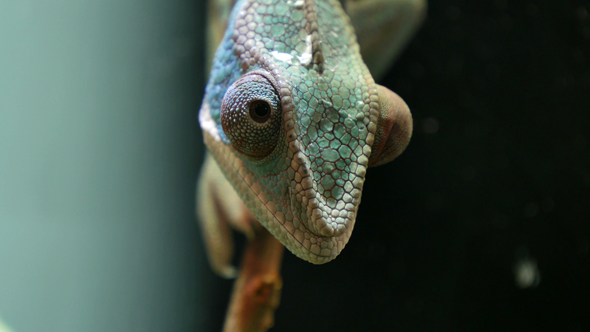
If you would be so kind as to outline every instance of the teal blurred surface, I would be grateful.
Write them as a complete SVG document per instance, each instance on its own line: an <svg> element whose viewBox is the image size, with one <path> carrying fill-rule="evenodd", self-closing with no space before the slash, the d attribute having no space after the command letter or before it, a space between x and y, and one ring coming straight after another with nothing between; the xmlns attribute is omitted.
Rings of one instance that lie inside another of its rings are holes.
<svg viewBox="0 0 590 332"><path fill-rule="evenodd" d="M19 1L0 1L0 212L0 316L18 332L49 331L69 332L116 331L197 331L204 321L198 304L203 292L199 285L204 278L200 269L206 265L194 218L194 185L202 152L197 129L197 113L204 84L202 69L203 55L204 4L187 1L146 0L142 1Z"/></svg>

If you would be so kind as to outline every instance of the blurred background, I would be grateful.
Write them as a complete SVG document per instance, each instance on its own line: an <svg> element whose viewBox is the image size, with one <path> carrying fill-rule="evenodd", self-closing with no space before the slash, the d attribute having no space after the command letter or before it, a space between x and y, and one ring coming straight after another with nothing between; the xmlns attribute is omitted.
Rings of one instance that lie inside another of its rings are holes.
<svg viewBox="0 0 590 332"><path fill-rule="evenodd" d="M202 153L196 117L204 87L204 2L171 0L105 1L19 1L0 1L0 317L17 332L49 331L62 332L107 331L203 331L203 294L208 271L194 216L195 181Z"/></svg>
<svg viewBox="0 0 590 332"><path fill-rule="evenodd" d="M283 264L284 288L273 331L590 331L590 5L589 1L511 0L470 1L435 0L429 2L428 19L383 83L404 98L414 113L414 136L408 149L395 163L369 170L353 237L339 258L328 264L316 267L286 252ZM196 117L204 88L204 2L175 0L113 1L19 1L2 1L0 13L0 317L17 332L144 331L220 331L232 284L211 274L194 215L194 186L203 150Z"/></svg>

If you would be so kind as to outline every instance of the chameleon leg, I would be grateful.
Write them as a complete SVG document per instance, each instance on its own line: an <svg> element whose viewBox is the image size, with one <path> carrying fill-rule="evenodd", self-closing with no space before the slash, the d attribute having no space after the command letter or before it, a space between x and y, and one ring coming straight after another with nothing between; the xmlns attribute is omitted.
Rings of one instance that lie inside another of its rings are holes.
<svg viewBox="0 0 590 332"><path fill-rule="evenodd" d="M233 241L231 230L233 228L243 233L249 238L254 237L253 224L257 222L224 176L212 157L207 153L199 179L197 199L197 214L201 227L210 264L214 272L225 278L233 278L236 274L236 270L231 264L233 253Z"/></svg>
<svg viewBox="0 0 590 332"><path fill-rule="evenodd" d="M238 278L234 285L229 308L227 313L223 332L260 332L267 331L274 323L274 312L279 304L282 281L280 274L280 268L284 246L262 227L256 227L255 235L247 244Z"/></svg>
<svg viewBox="0 0 590 332"><path fill-rule="evenodd" d="M426 0L346 0L345 6L346 11L350 18L356 33L362 56L375 80L378 81L387 71L415 33L426 16L427 5Z"/></svg>
<svg viewBox="0 0 590 332"><path fill-rule="evenodd" d="M233 252L233 241L231 233L231 227L246 234L248 240L242 260L238 278L235 282L225 324L224 331L238 332L243 331L254 332L265 331L273 325L274 310L278 307L282 282L280 275L280 267L282 259L283 245L263 227L258 222L245 206L225 178L213 158L208 153L201 172L198 188L197 211L205 241L210 264L216 273L227 278L235 277L237 271L231 264Z"/></svg>

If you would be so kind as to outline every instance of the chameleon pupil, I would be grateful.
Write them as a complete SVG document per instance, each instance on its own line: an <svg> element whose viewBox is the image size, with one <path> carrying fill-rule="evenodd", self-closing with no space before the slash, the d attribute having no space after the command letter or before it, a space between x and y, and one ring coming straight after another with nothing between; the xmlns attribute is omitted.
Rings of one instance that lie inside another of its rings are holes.
<svg viewBox="0 0 590 332"><path fill-rule="evenodd" d="M263 123L267 121L270 117L271 112L270 111L270 106L267 102L259 100L256 100L251 103L249 107L249 112L250 116L255 122L259 123Z"/></svg>

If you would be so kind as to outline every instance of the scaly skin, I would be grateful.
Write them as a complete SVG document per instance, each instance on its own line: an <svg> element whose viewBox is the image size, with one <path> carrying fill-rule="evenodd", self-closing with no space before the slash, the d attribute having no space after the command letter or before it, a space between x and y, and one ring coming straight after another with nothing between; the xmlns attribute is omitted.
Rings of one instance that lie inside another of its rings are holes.
<svg viewBox="0 0 590 332"><path fill-rule="evenodd" d="M411 136L411 115L402 100L389 90L376 84L361 57L353 29L339 2L335 0L298 0L292 1L270 0L239 0L232 11L226 33L216 53L199 117L206 145L227 179L256 219L295 255L312 263L321 264L334 259L347 243L353 230L367 168L390 161L404 150ZM255 108L262 103L262 109Z"/></svg>

